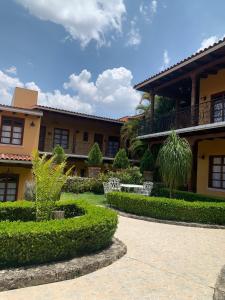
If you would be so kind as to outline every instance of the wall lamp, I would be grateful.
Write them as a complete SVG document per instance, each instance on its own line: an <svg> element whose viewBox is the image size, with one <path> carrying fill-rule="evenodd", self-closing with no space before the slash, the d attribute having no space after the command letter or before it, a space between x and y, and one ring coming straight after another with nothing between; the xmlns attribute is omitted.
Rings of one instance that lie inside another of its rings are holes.
<svg viewBox="0 0 225 300"><path fill-rule="evenodd" d="M35 127L35 123L33 121L30 123L30 127Z"/></svg>

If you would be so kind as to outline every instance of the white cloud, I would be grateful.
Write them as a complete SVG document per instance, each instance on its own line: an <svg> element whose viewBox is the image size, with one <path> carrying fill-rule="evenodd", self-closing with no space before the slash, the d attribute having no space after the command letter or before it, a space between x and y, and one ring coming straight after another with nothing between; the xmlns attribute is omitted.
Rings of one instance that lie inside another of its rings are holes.
<svg viewBox="0 0 225 300"><path fill-rule="evenodd" d="M56 90L44 92L34 81L24 83L18 78L12 77L0 70L0 95L1 103L7 104L11 104L12 95L15 87L19 86L39 91L38 103L43 105L91 114L95 114L104 116L119 117L125 115L134 113L136 105L139 103L140 98L140 94L132 88L132 81L133 77L131 71L123 67L110 69L104 71L98 76L96 81L91 81L91 73L85 69L79 74L71 74L63 86L65 91Z"/></svg>
<svg viewBox="0 0 225 300"><path fill-rule="evenodd" d="M152 0L151 3L151 10L154 15L157 11L157 7L158 5L157 0Z"/></svg>
<svg viewBox="0 0 225 300"><path fill-rule="evenodd" d="M206 48L207 48L217 42L221 39L225 37L225 35L221 37L220 37L216 35L212 36L208 37L210 38L206 38L202 40L200 48L197 51L197 52L205 49Z"/></svg>
<svg viewBox="0 0 225 300"><path fill-rule="evenodd" d="M126 8L123 0L57 0L18 0L16 1L29 10L29 12L42 20L50 21L63 26L73 39L80 41L82 46L85 47L91 40L95 40L99 46L107 44L105 36L108 32L113 31L121 32L121 29L123 16L126 12Z"/></svg>
<svg viewBox="0 0 225 300"><path fill-rule="evenodd" d="M163 55L163 63L161 67L160 66L160 71L162 71L168 67L170 63L171 60L169 56L168 50L165 49Z"/></svg>
<svg viewBox="0 0 225 300"><path fill-rule="evenodd" d="M139 9L139 10L141 14L147 22L151 22L154 16L157 12L158 5L158 1L157 0L153 0L151 1L147 4L143 2L140 4Z"/></svg>
<svg viewBox="0 0 225 300"><path fill-rule="evenodd" d="M128 38L126 45L129 46L138 46L141 42L141 37L139 29L136 24L136 19L133 19L130 23L130 27L131 25L130 31L129 31L127 36Z"/></svg>
<svg viewBox="0 0 225 300"><path fill-rule="evenodd" d="M6 73L16 75L17 73L17 68L14 66L12 66L6 69L5 70Z"/></svg>

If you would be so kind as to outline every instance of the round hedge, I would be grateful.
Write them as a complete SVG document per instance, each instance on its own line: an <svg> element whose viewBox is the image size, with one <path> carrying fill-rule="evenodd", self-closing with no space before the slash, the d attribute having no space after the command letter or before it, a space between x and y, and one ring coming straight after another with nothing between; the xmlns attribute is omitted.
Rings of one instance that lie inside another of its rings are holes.
<svg viewBox="0 0 225 300"><path fill-rule="evenodd" d="M157 197L148 197L140 195L118 192L107 193L107 200L110 206L111 206L125 212L148 217L165 220L172 220L185 222L189 222L211 224L225 225L225 203L206 202L202 202L194 201L193 202L181 200L167 198Z"/></svg>
<svg viewBox="0 0 225 300"><path fill-rule="evenodd" d="M19 201L12 203L0 204L0 243L1 247L0 256L0 267L11 266L19 266L29 264L33 264L50 262L78 256L99 250L109 245L117 227L117 214L108 209L91 205L83 201L73 200L69 201L59 201L56 207L64 210L66 217L65 219L40 222L30 221L35 219L35 211L33 202Z"/></svg>

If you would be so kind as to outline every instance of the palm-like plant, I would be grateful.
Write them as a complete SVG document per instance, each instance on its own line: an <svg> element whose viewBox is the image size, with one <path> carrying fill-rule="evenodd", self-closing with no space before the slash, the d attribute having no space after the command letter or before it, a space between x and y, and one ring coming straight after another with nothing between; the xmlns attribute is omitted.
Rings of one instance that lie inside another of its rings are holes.
<svg viewBox="0 0 225 300"><path fill-rule="evenodd" d="M187 183L191 173L192 163L192 153L191 148L187 140L183 138L181 138L173 131L167 139L162 147L159 152L157 160L162 179L164 183L170 190L170 198L172 195L172 190Z"/></svg>

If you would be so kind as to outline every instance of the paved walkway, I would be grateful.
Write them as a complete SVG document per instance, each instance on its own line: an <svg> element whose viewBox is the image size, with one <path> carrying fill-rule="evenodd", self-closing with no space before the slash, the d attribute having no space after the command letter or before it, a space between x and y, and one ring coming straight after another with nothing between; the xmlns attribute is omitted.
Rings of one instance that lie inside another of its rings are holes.
<svg viewBox="0 0 225 300"><path fill-rule="evenodd" d="M218 274L223 264L225 264L225 230L195 228L155 223L121 217L119 227L116 235L129 246L127 255L110 266L85 276L72 280L5 292L0 293L0 300L104 300L154 300L163 299L184 300L188 299L199 300L212 299L214 285Z"/></svg>

